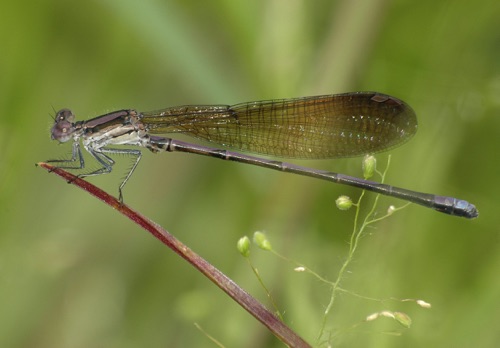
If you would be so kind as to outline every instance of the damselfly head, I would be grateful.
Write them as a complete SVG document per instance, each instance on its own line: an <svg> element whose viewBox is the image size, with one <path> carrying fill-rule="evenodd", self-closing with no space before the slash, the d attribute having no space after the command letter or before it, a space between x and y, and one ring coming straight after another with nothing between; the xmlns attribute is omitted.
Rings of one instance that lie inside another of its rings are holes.
<svg viewBox="0 0 500 348"><path fill-rule="evenodd" d="M51 136L52 140L57 140L62 143L62 142L66 142L71 139L72 135L75 130L74 123L73 123L75 118L74 114L68 109L63 109L56 113L55 121L54 125L51 130Z"/></svg>

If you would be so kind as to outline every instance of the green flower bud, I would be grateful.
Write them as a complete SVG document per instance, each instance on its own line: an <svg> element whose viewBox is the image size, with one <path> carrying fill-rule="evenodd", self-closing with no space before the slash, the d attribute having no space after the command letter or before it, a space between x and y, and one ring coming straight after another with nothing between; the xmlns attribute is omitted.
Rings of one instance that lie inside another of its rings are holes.
<svg viewBox="0 0 500 348"><path fill-rule="evenodd" d="M253 238L254 243L260 248L267 251L272 250L272 247L270 242L267 238L267 236L263 233L258 231L254 233Z"/></svg>
<svg viewBox="0 0 500 348"><path fill-rule="evenodd" d="M353 204L352 200L347 196L343 195L339 197L338 197L336 201L335 202L338 209L343 210L347 210L351 208Z"/></svg>
<svg viewBox="0 0 500 348"><path fill-rule="evenodd" d="M372 177L376 169L376 158L372 155L366 155L363 160L362 162L362 166L363 174L365 179L368 179Z"/></svg>
<svg viewBox="0 0 500 348"><path fill-rule="evenodd" d="M249 238L247 236L243 236L245 237L240 238L237 243L237 249L244 257L248 257L250 253L250 247L251 243Z"/></svg>
<svg viewBox="0 0 500 348"><path fill-rule="evenodd" d="M406 314L401 312L394 312L394 319L400 323L402 325L407 328L408 328L411 326L412 322L411 318Z"/></svg>

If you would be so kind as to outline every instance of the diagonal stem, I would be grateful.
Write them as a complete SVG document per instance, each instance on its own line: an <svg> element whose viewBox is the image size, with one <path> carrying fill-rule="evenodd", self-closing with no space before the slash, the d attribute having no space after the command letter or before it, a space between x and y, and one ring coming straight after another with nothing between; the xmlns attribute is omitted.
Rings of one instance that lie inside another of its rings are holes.
<svg viewBox="0 0 500 348"><path fill-rule="evenodd" d="M58 168L46 163L40 162L37 165L59 176L68 182L86 191L128 218L149 232L197 269L231 297L235 301L264 325L278 338L290 347L310 347L310 345L291 329L281 321L271 312L264 306L224 274L173 236L167 231L146 217L124 204L121 204L116 198L112 196L88 182L69 173L62 169Z"/></svg>

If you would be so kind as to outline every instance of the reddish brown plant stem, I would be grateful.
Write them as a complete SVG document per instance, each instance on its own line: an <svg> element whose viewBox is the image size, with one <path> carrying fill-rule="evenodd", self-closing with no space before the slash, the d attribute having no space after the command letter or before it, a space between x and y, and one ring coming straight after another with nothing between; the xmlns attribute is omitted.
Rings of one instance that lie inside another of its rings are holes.
<svg viewBox="0 0 500 348"><path fill-rule="evenodd" d="M59 176L68 182L77 186L94 196L124 215L149 232L201 272L226 293L235 301L269 329L273 334L290 347L310 347L310 345L306 342L255 299L224 274L177 239L167 231L141 214L133 210L125 204L121 204L116 198L112 196L88 182L77 177L61 169L40 161L37 165Z"/></svg>

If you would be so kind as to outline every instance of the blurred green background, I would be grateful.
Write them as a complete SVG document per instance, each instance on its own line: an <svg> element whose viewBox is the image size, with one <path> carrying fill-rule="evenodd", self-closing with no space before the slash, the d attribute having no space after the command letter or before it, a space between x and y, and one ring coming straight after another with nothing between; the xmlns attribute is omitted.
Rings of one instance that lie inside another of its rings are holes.
<svg viewBox="0 0 500 348"><path fill-rule="evenodd" d="M500 84L500 2L491 0L387 1L212 0L152 1L111 0L78 2L52 0L36 2L14 1L1 4L0 21L0 347L196 347L214 346L193 324L197 323L227 347L282 347L282 343L196 271L151 236L87 194L34 166L36 162L65 156L71 151L68 143L60 146L50 140L49 132L56 109L70 107L80 120L125 107L145 111L183 104L231 104L246 101L373 89L396 96L411 104L419 118L419 131L412 141L394 151L387 181L393 185L466 199L477 205L481 216L472 222L413 205L369 230L342 286L362 295L378 298L421 298L433 304L427 311L412 303L367 301L345 294L339 297L326 325L334 347L491 347L499 345L500 285L499 190ZM260 230L267 232L276 250L333 280L347 252L354 212L339 212L333 202L340 193L358 197L361 191L301 177L184 154L146 154L125 190L125 202L155 220L269 306L267 298L235 246L238 237ZM314 346L329 295L328 286L303 273L292 272L292 266L269 254L254 249L251 256L289 325ZM408 331L388 318L350 328L371 313L385 309L403 311L414 320ZM307 165L360 176L360 159L311 162ZM112 175L91 178L92 182L114 194L130 162L122 159ZM378 211L383 212L389 204L402 205L402 201L384 198ZM378 156L382 167L387 154Z"/></svg>

